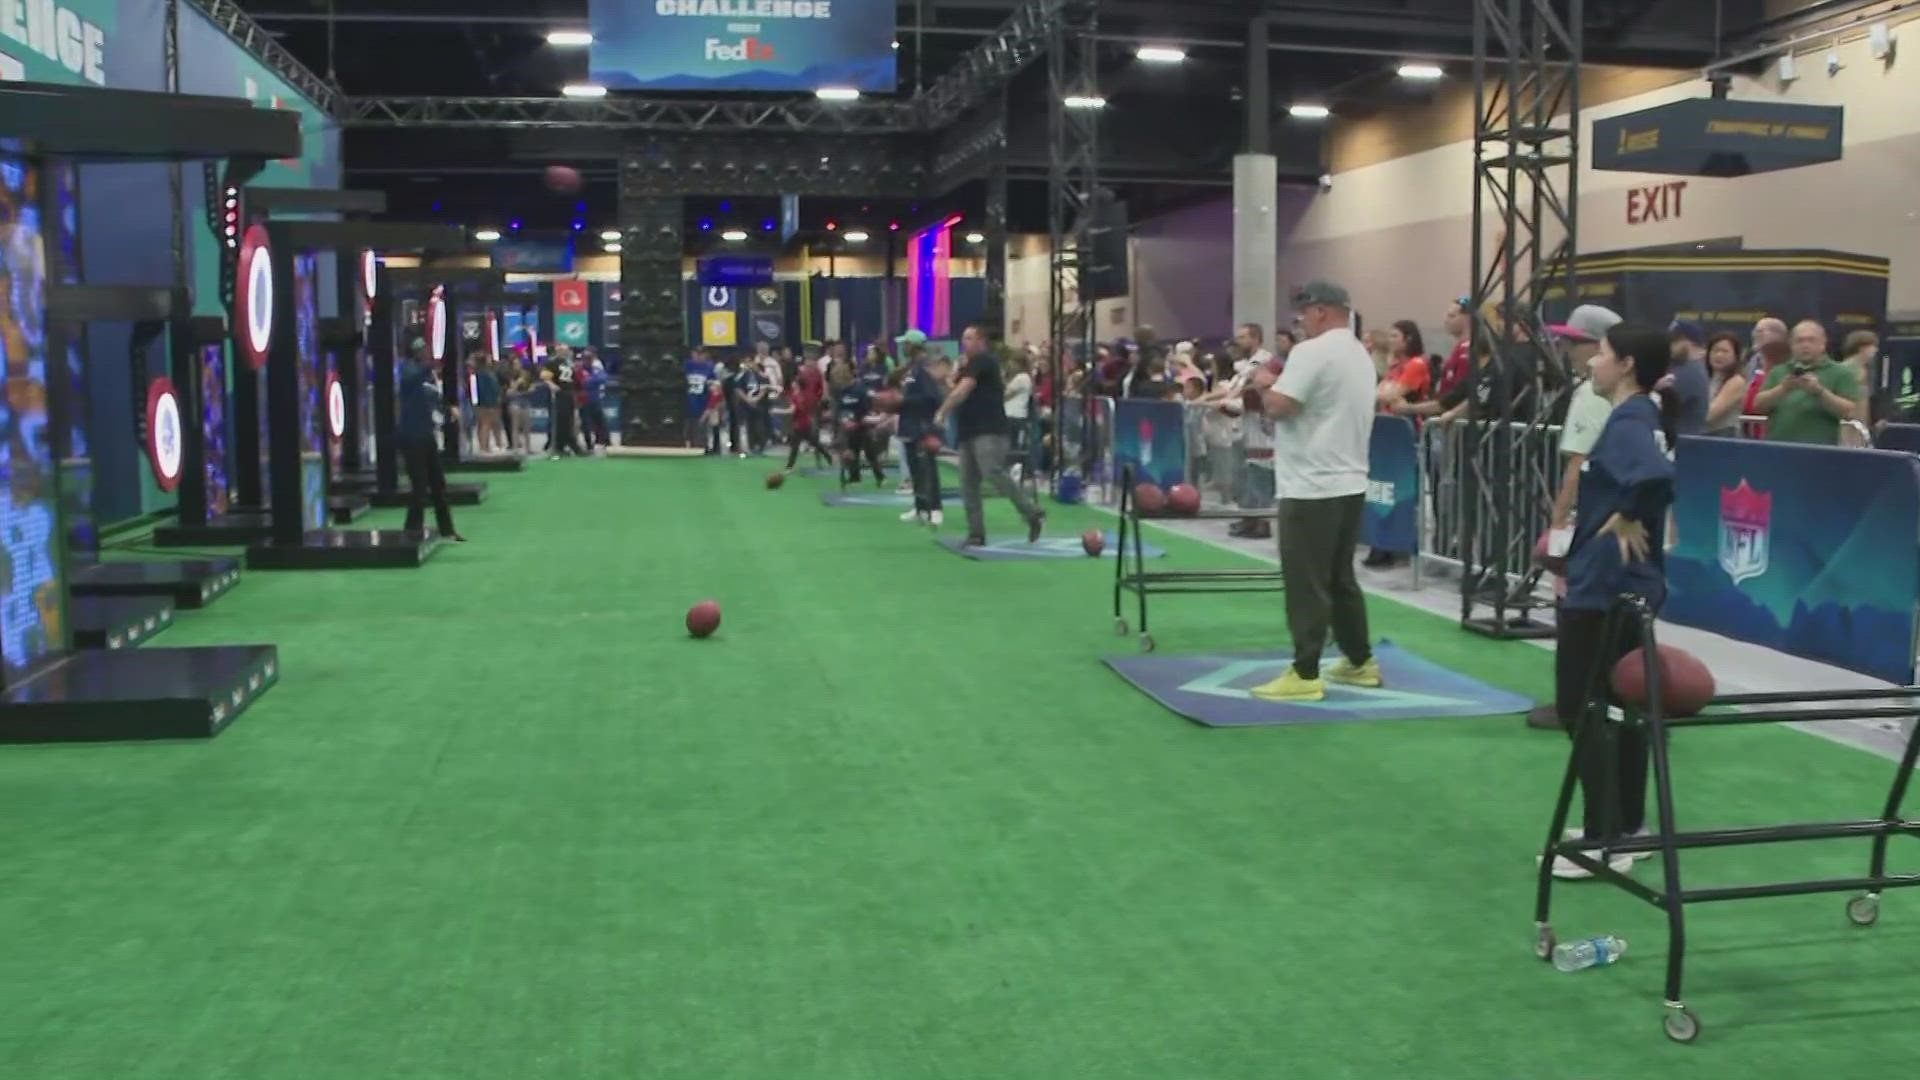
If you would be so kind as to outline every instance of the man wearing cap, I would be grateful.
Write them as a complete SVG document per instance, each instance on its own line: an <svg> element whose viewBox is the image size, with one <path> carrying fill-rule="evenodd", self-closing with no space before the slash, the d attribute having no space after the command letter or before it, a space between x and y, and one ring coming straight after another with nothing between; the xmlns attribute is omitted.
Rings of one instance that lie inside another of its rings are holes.
<svg viewBox="0 0 1920 1080"><path fill-rule="evenodd" d="M1678 436L1700 435L1705 434L1712 396L1711 377L1707 369L1705 329L1698 323L1688 320L1675 320L1669 328L1672 357L1669 373L1673 381L1672 386L1662 393L1672 393L1675 405L1675 431Z"/></svg>
<svg viewBox="0 0 1920 1080"><path fill-rule="evenodd" d="M1308 338L1294 347L1283 370L1270 389L1249 388L1248 399L1273 420L1274 466L1278 498L1281 565L1286 582L1286 615L1294 650L1293 665L1280 677L1251 691L1256 697L1278 701L1318 701L1325 697L1325 680L1367 688L1381 686L1381 671L1372 653L1365 600L1354 569L1368 479L1369 443L1375 405L1375 373L1369 352L1351 330L1351 303L1346 289L1329 281L1312 281L1292 296ZM1330 632L1344 658L1322 674L1320 659Z"/></svg>
<svg viewBox="0 0 1920 1080"><path fill-rule="evenodd" d="M1573 310L1565 323L1548 326L1548 331L1561 342L1565 350L1568 367L1580 380L1571 392L1558 449L1564 470L1552 506L1550 529L1570 542L1573 510L1583 466L1612 413L1612 401L1599 393L1587 371L1607 331L1623 320L1617 313L1599 305L1581 305ZM1526 720L1528 726L1546 731L1565 728L1568 718L1560 717L1554 702L1532 709Z"/></svg>

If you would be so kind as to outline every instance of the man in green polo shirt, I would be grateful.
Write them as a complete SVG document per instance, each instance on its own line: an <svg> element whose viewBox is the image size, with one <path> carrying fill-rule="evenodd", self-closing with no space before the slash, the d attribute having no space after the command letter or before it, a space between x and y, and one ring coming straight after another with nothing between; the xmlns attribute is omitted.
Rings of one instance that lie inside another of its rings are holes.
<svg viewBox="0 0 1920 1080"><path fill-rule="evenodd" d="M1859 385L1851 369L1828 356L1826 330L1818 321L1805 320L1794 327L1791 337L1791 361L1774 367L1754 402L1756 412L1769 416L1765 439L1772 441L1838 446L1840 422L1853 418Z"/></svg>

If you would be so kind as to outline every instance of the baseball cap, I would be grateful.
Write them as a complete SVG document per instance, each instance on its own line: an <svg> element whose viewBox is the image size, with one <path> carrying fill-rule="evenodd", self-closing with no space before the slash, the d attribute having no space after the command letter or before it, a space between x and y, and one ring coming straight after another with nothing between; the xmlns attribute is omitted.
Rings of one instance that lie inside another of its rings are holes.
<svg viewBox="0 0 1920 1080"><path fill-rule="evenodd" d="M897 343L905 345L924 345L928 340L927 335L918 329L909 329L895 339Z"/></svg>
<svg viewBox="0 0 1920 1080"><path fill-rule="evenodd" d="M1350 297L1348 292L1342 285L1322 279L1316 279L1308 282L1296 289L1292 297L1292 306L1297 309L1319 304L1346 307L1350 306Z"/></svg>
<svg viewBox="0 0 1920 1080"><path fill-rule="evenodd" d="M1685 340L1694 345L1701 345L1705 343L1705 331L1699 323L1689 320L1675 320L1670 324L1669 333L1670 340Z"/></svg>
<svg viewBox="0 0 1920 1080"><path fill-rule="evenodd" d="M1564 323L1547 325L1548 332L1562 339L1587 342L1596 342L1602 339L1607 331L1624 320L1612 310L1596 305L1580 305L1571 312Z"/></svg>

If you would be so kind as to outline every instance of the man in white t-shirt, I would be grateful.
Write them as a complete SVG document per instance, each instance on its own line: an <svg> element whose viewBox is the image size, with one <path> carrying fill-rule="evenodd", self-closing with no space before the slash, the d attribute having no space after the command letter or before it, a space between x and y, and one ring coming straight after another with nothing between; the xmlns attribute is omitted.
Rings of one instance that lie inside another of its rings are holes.
<svg viewBox="0 0 1920 1080"><path fill-rule="evenodd" d="M1252 690L1255 697L1280 701L1319 701L1326 695L1319 661L1330 632L1344 658L1325 672L1325 679L1348 685L1377 688L1382 682L1378 661L1373 657L1364 594L1356 578L1355 560L1368 481L1370 436L1375 406L1375 370L1370 353L1351 330L1351 303L1346 289L1329 281L1312 281L1292 297L1308 339L1293 347L1283 371L1270 390L1249 389L1249 403L1273 419L1274 473L1279 505L1279 543L1286 588L1286 616L1295 651L1292 666L1279 678Z"/></svg>

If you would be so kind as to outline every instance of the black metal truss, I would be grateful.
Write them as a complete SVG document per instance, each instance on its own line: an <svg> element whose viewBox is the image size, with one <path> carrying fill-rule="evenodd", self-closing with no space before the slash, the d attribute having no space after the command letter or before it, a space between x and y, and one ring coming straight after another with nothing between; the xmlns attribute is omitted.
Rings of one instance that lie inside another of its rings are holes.
<svg viewBox="0 0 1920 1080"><path fill-rule="evenodd" d="M917 123L922 130L937 130L960 118L967 111L989 99L1015 75L1045 52L1063 8L1077 0L1027 0L996 30L967 53L956 66L929 85L915 99Z"/></svg>
<svg viewBox="0 0 1920 1080"><path fill-rule="evenodd" d="M1068 108L1067 98L1099 98L1097 56L1098 0L1062 0L1047 43L1050 164L1048 179L1048 213L1050 240L1049 336L1053 386L1066 386L1063 352L1072 346L1085 364L1092 361L1096 329L1092 301L1082 296L1083 261L1093 258L1093 212L1099 188L1098 157L1098 108ZM1089 472L1101 453L1092 414L1096 400L1091 393L1084 398L1088 412L1082 467ZM1065 447L1063 410L1055 410L1054 445Z"/></svg>
<svg viewBox="0 0 1920 1080"><path fill-rule="evenodd" d="M912 102L861 99L853 102L660 99L613 96L597 99L522 97L417 97L351 98L344 120L345 125L363 127L516 128L603 128L661 132L757 132L807 134L896 134L916 131Z"/></svg>
<svg viewBox="0 0 1920 1080"><path fill-rule="evenodd" d="M969 126L953 128L941 135L933 151L929 167L932 189L942 193L970 180L986 176L995 168L1006 168L1008 137L1003 97L995 97L995 107Z"/></svg>
<svg viewBox="0 0 1920 1080"><path fill-rule="evenodd" d="M884 197L925 190L928 173L922 141L849 135L836 138L794 135L734 136L679 134L636 139L621 149L620 191L645 192L654 197L700 195L722 192L745 196L792 194Z"/></svg>
<svg viewBox="0 0 1920 1080"><path fill-rule="evenodd" d="M623 176L619 191L619 216L623 225L620 261L622 363L620 381L624 443L631 445L678 445L684 442L685 379L681 365L687 334L682 276L684 200L656 192Z"/></svg>
<svg viewBox="0 0 1920 1080"><path fill-rule="evenodd" d="M1572 385L1571 373L1544 326L1543 307L1550 293L1573 297L1580 120L1579 69L1583 56L1583 0L1474 0L1475 136L1472 259L1475 347L1488 346L1506 377L1493 379L1486 424L1470 424L1466 441L1468 489L1462 548L1462 625L1496 637L1543 636L1551 631L1530 616L1543 602L1530 553L1560 479L1554 456L1540 449L1551 441L1546 429Z"/></svg>
<svg viewBox="0 0 1920 1080"><path fill-rule="evenodd" d="M233 0L184 0L198 10L271 72L284 80L327 115L339 116L345 98L335 86L313 72L293 56L274 35L262 27Z"/></svg>

